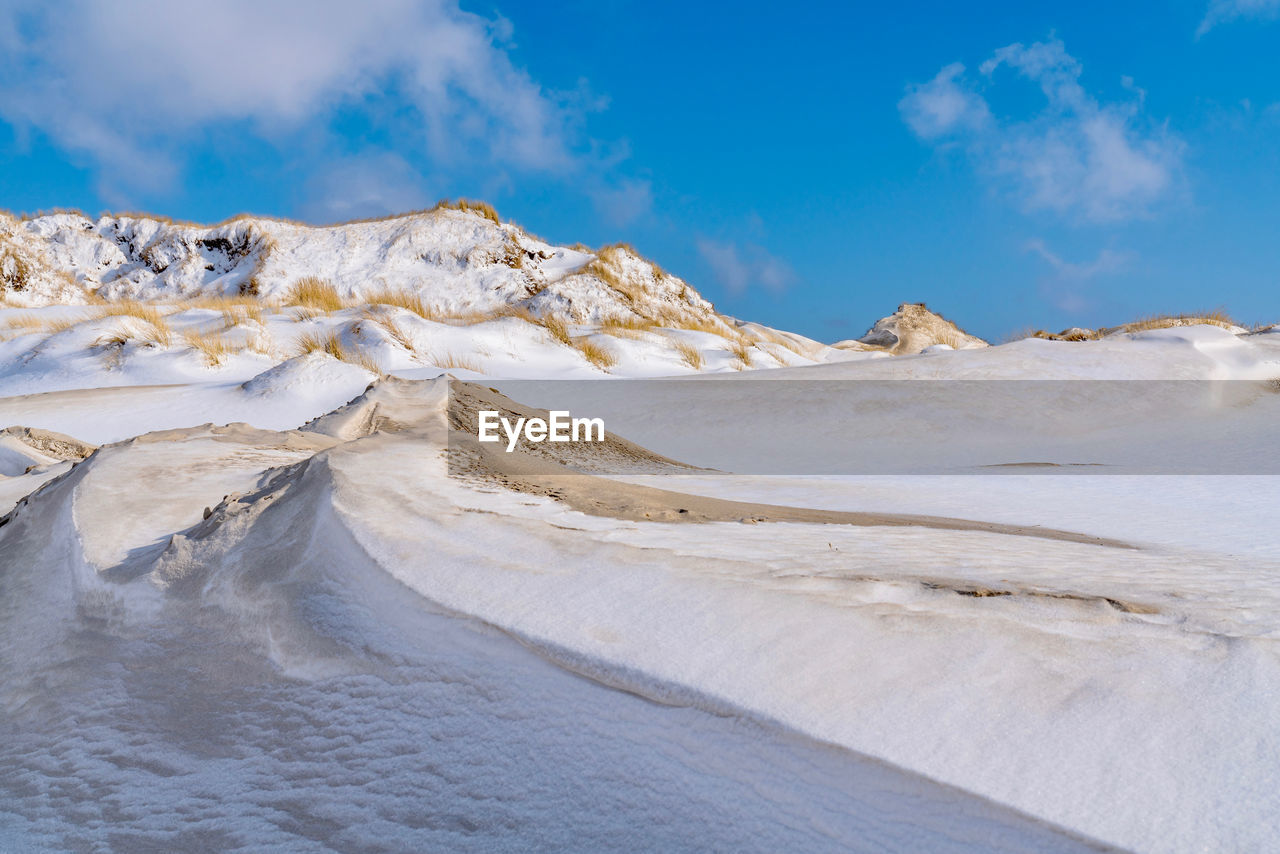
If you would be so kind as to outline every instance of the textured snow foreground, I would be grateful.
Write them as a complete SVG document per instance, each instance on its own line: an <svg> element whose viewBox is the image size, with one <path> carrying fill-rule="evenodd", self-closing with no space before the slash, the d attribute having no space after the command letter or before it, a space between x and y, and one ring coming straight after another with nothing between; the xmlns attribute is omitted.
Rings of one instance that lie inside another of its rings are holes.
<svg viewBox="0 0 1280 854"><path fill-rule="evenodd" d="M532 465L525 479L447 460L449 382L421 366L384 379L320 353L260 366L248 356L221 369L146 365L166 353L124 350L114 366L54 341L0 378L0 470L0 850L594 851L605 850L1266 850L1280 834L1280 534L1280 489L1274 477L982 476L777 477L556 474ZM1259 384L1256 402L1222 407L1220 439L1247 455L1274 454L1274 437L1257 426L1279 399L1280 335L1188 327L1081 342L1044 341L732 374L745 402L765 413L793 407L788 379L1236 379ZM655 411L634 422L650 450L705 466L719 449L679 433L684 413ZM838 400L809 400L808 429L835 431L851 417ZM775 455L811 465L815 445L778 424ZM752 502L742 520L673 523L672 493L707 519ZM926 514L944 521L914 523L893 514ZM497 377L466 388L485 396Z"/></svg>

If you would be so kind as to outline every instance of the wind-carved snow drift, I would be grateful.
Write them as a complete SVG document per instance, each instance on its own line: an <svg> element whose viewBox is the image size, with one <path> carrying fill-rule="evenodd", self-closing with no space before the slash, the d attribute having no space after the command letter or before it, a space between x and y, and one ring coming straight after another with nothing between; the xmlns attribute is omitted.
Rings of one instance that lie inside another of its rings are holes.
<svg viewBox="0 0 1280 854"><path fill-rule="evenodd" d="M95 221L77 213L58 213L20 221L0 213L0 287L9 299L31 306L86 301L92 296L148 300L203 296L249 294L269 299L285 297L300 277L319 276L334 285L342 297L356 299L387 289L416 293L441 313L487 312L507 306L525 307L536 314L556 314L577 322L597 323L607 318L637 318L680 325L715 318L713 306L686 283L621 244L595 251L551 245L512 223L503 223L475 211L440 207L434 210L379 220L318 227L265 218L243 217L210 227L131 216L104 216Z"/></svg>

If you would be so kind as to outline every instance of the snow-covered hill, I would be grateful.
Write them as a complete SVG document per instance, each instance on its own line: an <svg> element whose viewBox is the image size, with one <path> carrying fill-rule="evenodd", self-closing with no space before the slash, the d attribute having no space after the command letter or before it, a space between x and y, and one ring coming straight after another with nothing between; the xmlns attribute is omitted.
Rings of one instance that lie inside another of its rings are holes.
<svg viewBox="0 0 1280 854"><path fill-rule="evenodd" d="M416 293L441 314L488 312L511 305L564 316L578 322L600 322L608 318L640 318L668 324L706 323L716 318L711 304L686 284L622 245L595 251L550 245L511 223L501 223L487 206L441 207L432 210L378 220L319 227L265 218L243 217L210 227L136 216L104 216L94 221L78 213L58 213L21 221L0 214L0 253L4 294L15 303L30 305L89 301L93 298L154 300L211 296L255 295L266 299L284 299L299 278L316 277L332 283L341 297L357 300L385 289Z"/></svg>
<svg viewBox="0 0 1280 854"><path fill-rule="evenodd" d="M136 373L133 381L170 381L195 373L250 376L296 355L319 351L375 371L452 369L499 375L655 375L792 366L856 356L801 336L723 316L692 287L622 244L596 249L552 245L499 218L487 205L443 203L435 209L384 219L321 227L247 216L209 227L142 216L104 216L95 221L77 213L58 213L21 220L0 213L0 346L21 363L22 383L68 387L67 370L103 361L118 373L87 385L119 385L120 371Z"/></svg>

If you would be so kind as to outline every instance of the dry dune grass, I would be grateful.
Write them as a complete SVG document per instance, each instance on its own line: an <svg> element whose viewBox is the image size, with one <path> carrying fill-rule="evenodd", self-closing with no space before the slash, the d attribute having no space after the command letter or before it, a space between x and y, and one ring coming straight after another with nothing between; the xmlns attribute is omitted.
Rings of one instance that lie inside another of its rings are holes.
<svg viewBox="0 0 1280 854"><path fill-rule="evenodd" d="M601 332L615 337L636 340L644 340L655 328L655 323L647 318L634 317L612 317L605 319L601 325Z"/></svg>
<svg viewBox="0 0 1280 854"><path fill-rule="evenodd" d="M616 274L610 264L615 263L623 252L632 251L628 244L619 243L600 248L594 251L595 256L578 269L575 273L593 275L610 287L628 296L633 296L632 289L629 284Z"/></svg>
<svg viewBox="0 0 1280 854"><path fill-rule="evenodd" d="M432 210L449 209L477 213L496 224L500 224L500 218L493 206L485 202L462 198L455 201L444 199L438 202Z"/></svg>
<svg viewBox="0 0 1280 854"><path fill-rule="evenodd" d="M339 332L332 331L325 333L306 333L299 337L295 345L295 355L301 356L316 352L320 352L346 363L356 365L381 376L386 374L380 364L369 354L359 351L349 350L343 346Z"/></svg>
<svg viewBox="0 0 1280 854"><path fill-rule="evenodd" d="M337 290L330 282L315 276L306 276L296 280L289 292L286 302L291 305L300 306L326 312L338 311L346 307L346 302L342 299Z"/></svg>
<svg viewBox="0 0 1280 854"><path fill-rule="evenodd" d="M780 365L785 367L792 366L787 354L789 351L774 343L770 342L757 343L756 347L775 361Z"/></svg>
<svg viewBox="0 0 1280 854"><path fill-rule="evenodd" d="M1029 338L1075 342L1093 340L1097 340L1111 330L1101 329L1095 330L1079 328L1070 328L1058 333L1050 333L1042 329L1025 329L1012 334L1006 338L1004 344Z"/></svg>
<svg viewBox="0 0 1280 854"><path fill-rule="evenodd" d="M606 370L616 365L618 360L616 355L610 350L587 337L574 340L572 345L593 365L601 369Z"/></svg>
<svg viewBox="0 0 1280 854"><path fill-rule="evenodd" d="M1216 309L1211 311L1188 313L1176 315L1161 315L1142 318L1122 325L1121 329L1126 332L1137 332L1181 326L1199 324L1213 325L1222 328L1240 327L1235 321L1221 309Z"/></svg>
<svg viewBox="0 0 1280 854"><path fill-rule="evenodd" d="M647 331L653 329L655 324L652 320L636 316L630 317L615 317L606 318L602 324L602 328L607 329L625 329L637 331Z"/></svg>
<svg viewBox="0 0 1280 854"><path fill-rule="evenodd" d="M220 331L204 332L189 330L183 336L186 344L203 356L207 365L213 367L221 365L234 349Z"/></svg>
<svg viewBox="0 0 1280 854"><path fill-rule="evenodd" d="M674 343L674 348L681 358L682 363L694 370L702 370L705 364L701 351L691 343L682 341L678 341Z"/></svg>
<svg viewBox="0 0 1280 854"><path fill-rule="evenodd" d="M401 326L391 317L386 313L377 310L381 306L375 306L361 314L362 318L383 328L387 333L399 346L412 353L417 351L411 339Z"/></svg>
<svg viewBox="0 0 1280 854"><path fill-rule="evenodd" d="M147 303L131 299L124 299L103 304L99 310L99 316L103 317L118 316L134 317L156 326L163 325L167 327L167 322L164 315L160 311L158 303Z"/></svg>
<svg viewBox="0 0 1280 854"><path fill-rule="evenodd" d="M343 361L346 354L342 345L340 336L336 331L327 333L303 333L297 340L295 344L295 355L301 356L316 352L321 352Z"/></svg>
<svg viewBox="0 0 1280 854"><path fill-rule="evenodd" d="M945 345L957 350L962 348L967 344L967 339L963 334L949 330L944 330L939 332L934 336L936 344Z"/></svg>
<svg viewBox="0 0 1280 854"><path fill-rule="evenodd" d="M468 370L478 373L483 373L483 368L476 360L450 352L446 352L442 354L434 354L428 357L429 361L434 365L443 369L455 369Z"/></svg>
<svg viewBox="0 0 1280 854"><path fill-rule="evenodd" d="M43 319L33 314L21 314L9 317L5 321L6 328L10 330L42 331L47 328L47 322Z"/></svg>
<svg viewBox="0 0 1280 854"><path fill-rule="evenodd" d="M601 328L601 333L617 338L632 340L646 340L649 334L644 331L632 329L627 327L612 327L606 326Z"/></svg>
<svg viewBox="0 0 1280 854"><path fill-rule="evenodd" d="M21 331L25 333L36 332L46 332L50 334L56 334L72 328L89 319L84 313L77 313L55 318L44 318L30 313L12 316L5 321L5 332L12 332Z"/></svg>
<svg viewBox="0 0 1280 854"><path fill-rule="evenodd" d="M439 313L439 321L458 326L470 326L482 323L508 318L516 318L535 325L542 325L543 320L523 306L508 305L488 310L457 311L449 313Z"/></svg>
<svg viewBox="0 0 1280 854"><path fill-rule="evenodd" d="M465 312L455 312L442 315L442 322L455 326L469 326L497 319L503 315L496 312L467 311Z"/></svg>
<svg viewBox="0 0 1280 854"><path fill-rule="evenodd" d="M543 320L526 307L522 306L505 306L485 315L489 319L497 319L509 317L519 319L534 325L543 325Z"/></svg>
<svg viewBox="0 0 1280 854"><path fill-rule="evenodd" d="M261 325L264 321L262 309L258 306L236 306L222 310L221 314L226 328L230 329L245 323L253 322Z"/></svg>
<svg viewBox="0 0 1280 854"><path fill-rule="evenodd" d="M159 326L147 322L143 331L138 332L133 329L123 328L97 338L91 346L96 347L104 347L110 350L118 350L132 340L138 340L148 346L156 346L169 347L172 343L172 332L166 324Z"/></svg>
<svg viewBox="0 0 1280 854"><path fill-rule="evenodd" d="M108 302L105 297L100 294L97 290L93 290L87 287L82 285L81 290L87 304L94 305L102 305Z"/></svg>
<svg viewBox="0 0 1280 854"><path fill-rule="evenodd" d="M346 357L343 361L363 368L381 377L385 377L386 373L382 366L375 358L368 354L363 352L348 352Z"/></svg>
<svg viewBox="0 0 1280 854"><path fill-rule="evenodd" d="M762 340L787 350L794 354L801 356L805 356L801 346L784 335L775 331L766 328L759 331L759 334Z"/></svg>
<svg viewBox="0 0 1280 854"><path fill-rule="evenodd" d="M625 255L640 257L633 247L625 243L614 243L593 251L594 256L574 272L575 275L591 275L625 298L630 308L638 313L645 313L649 311L649 301L645 281L622 277L617 271ZM652 280L656 283L666 275L657 265L651 264Z"/></svg>
<svg viewBox="0 0 1280 854"><path fill-rule="evenodd" d="M172 342L172 329L157 305L133 300L122 300L108 303L99 308L99 317L125 317L134 318L147 324L148 331L141 335L134 335L126 331L119 332L112 336L107 336L109 343L121 343L135 337L147 343L168 347ZM114 341L123 336L123 341Z"/></svg>
<svg viewBox="0 0 1280 854"><path fill-rule="evenodd" d="M729 352L733 354L737 366L741 369L752 367L753 362L753 356L752 352L754 344L743 337L739 339L730 343Z"/></svg>
<svg viewBox="0 0 1280 854"><path fill-rule="evenodd" d="M704 332L726 338L735 338L739 334L728 323L718 317L712 318L682 318L666 325L676 328Z"/></svg>
<svg viewBox="0 0 1280 854"><path fill-rule="evenodd" d="M367 304L373 306L388 306L407 310L427 320L440 322L445 318L440 312L424 303L422 297L418 294L403 290L396 290L388 288L383 288L369 293L364 299Z"/></svg>
<svg viewBox="0 0 1280 854"><path fill-rule="evenodd" d="M0 292L22 292L28 288L32 271L30 265L19 252L7 247L0 247Z"/></svg>
<svg viewBox="0 0 1280 854"><path fill-rule="evenodd" d="M1230 330L1244 327L1220 308L1209 311L1194 312L1171 315L1154 315L1137 319L1114 327L1102 327L1096 329L1071 328L1058 333L1051 333L1043 329L1026 329L1013 333L1005 339L1005 343L1032 338L1073 342L1097 340L1114 333L1132 333L1193 325L1211 325Z"/></svg>
<svg viewBox="0 0 1280 854"><path fill-rule="evenodd" d="M191 308L214 310L220 312L227 328L232 328L243 323L250 322L263 323L263 303L255 297L246 295L226 296L199 296L181 304Z"/></svg>
<svg viewBox="0 0 1280 854"><path fill-rule="evenodd" d="M562 343L570 346L574 346L574 342L569 333L567 322L559 317L549 315L540 319L542 325L554 339Z"/></svg>
<svg viewBox="0 0 1280 854"><path fill-rule="evenodd" d="M88 319L85 315L77 313L59 318L55 318L46 322L45 326L45 330L52 334L56 334L70 329L84 322Z"/></svg>

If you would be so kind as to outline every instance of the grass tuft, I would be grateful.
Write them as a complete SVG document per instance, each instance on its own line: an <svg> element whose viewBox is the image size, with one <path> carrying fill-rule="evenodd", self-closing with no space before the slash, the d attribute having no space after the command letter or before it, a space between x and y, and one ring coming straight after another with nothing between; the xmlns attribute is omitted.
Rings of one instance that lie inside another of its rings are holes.
<svg viewBox="0 0 1280 854"><path fill-rule="evenodd" d="M381 376L385 376L385 372L376 359L364 352L348 350L343 346L340 335L336 330L326 333L305 333L298 338L295 344L295 355L302 356L316 352L323 353L341 361L361 367Z"/></svg>
<svg viewBox="0 0 1280 854"><path fill-rule="evenodd" d="M688 342L682 341L677 341L674 345L676 352L680 355L682 363L694 370L702 370L705 363L702 353L696 346Z"/></svg>
<svg viewBox="0 0 1280 854"><path fill-rule="evenodd" d="M261 324L263 320L262 305L258 299L247 295L227 296L200 296L187 301L183 304L192 308L220 311L227 329L251 321Z"/></svg>
<svg viewBox="0 0 1280 854"><path fill-rule="evenodd" d="M56 334L70 329L78 325L88 319L82 314L74 314L68 316L49 320L45 325L45 329L51 334Z"/></svg>
<svg viewBox="0 0 1280 854"><path fill-rule="evenodd" d="M607 370L617 364L617 356L610 350L586 337L576 340L573 344L586 359L593 365L603 370Z"/></svg>
<svg viewBox="0 0 1280 854"><path fill-rule="evenodd" d="M202 355L207 365L213 367L221 365L233 349L225 337L219 331L202 333L193 330L184 333L184 340L187 345Z"/></svg>
<svg viewBox="0 0 1280 854"><path fill-rule="evenodd" d="M616 337L637 340L642 340L646 337L645 333L650 332L656 327L652 320L636 316L630 317L611 317L604 320L601 326L601 332Z"/></svg>
<svg viewBox="0 0 1280 854"><path fill-rule="evenodd" d="M539 319L540 325L542 325L554 339L562 343L570 346L574 346L574 342L569 332L567 322L563 319L556 316L549 315Z"/></svg>
<svg viewBox="0 0 1280 854"><path fill-rule="evenodd" d="M403 348L411 353L416 352L416 348L408 335L396 321L385 313L374 310L364 312L363 317L370 322L381 326L394 341Z"/></svg>
<svg viewBox="0 0 1280 854"><path fill-rule="evenodd" d="M343 361L346 355L340 337L335 331L327 333L305 333L298 338L295 344L295 355L302 356L317 352L321 352Z"/></svg>
<svg viewBox="0 0 1280 854"><path fill-rule="evenodd" d="M21 292L28 289L33 272L31 266L17 251L5 247L0 253L0 292Z"/></svg>
<svg viewBox="0 0 1280 854"><path fill-rule="evenodd" d="M729 324L717 317L690 317L671 320L670 327L703 332L726 338L737 338L737 332Z"/></svg>
<svg viewBox="0 0 1280 854"><path fill-rule="evenodd" d="M172 343L172 331L165 317L155 305L144 303L134 300L121 300L107 303L99 308L101 317L130 317L142 321L148 325L148 331L142 335L136 336L126 333L120 333L126 341L133 336L147 343L167 347Z"/></svg>
<svg viewBox="0 0 1280 854"><path fill-rule="evenodd" d="M496 224L500 224L500 218L493 206L485 202L462 198L455 201L444 199L437 203L433 210L456 210L475 213L491 221Z"/></svg>
<svg viewBox="0 0 1280 854"><path fill-rule="evenodd" d="M438 311L423 302L421 295L407 291L384 288L369 293L364 300L370 305L379 305L405 309L427 320L438 322L443 321L443 315Z"/></svg>
<svg viewBox="0 0 1280 854"><path fill-rule="evenodd" d="M129 299L105 303L100 309L100 317L121 316L134 317L156 326L167 325L165 318L155 305Z"/></svg>
<svg viewBox="0 0 1280 854"><path fill-rule="evenodd" d="M296 281L290 290L287 303L314 309L324 312L331 312L343 309L347 305L331 283L316 276L305 276Z"/></svg>
<svg viewBox="0 0 1280 854"><path fill-rule="evenodd" d="M22 314L12 316L6 319L5 323L7 328L13 330L41 331L47 327L46 321L38 316L33 314Z"/></svg>
<svg viewBox="0 0 1280 854"><path fill-rule="evenodd" d="M457 369L468 370L478 373L483 373L483 367L477 362L467 357L450 352L446 352L442 354L428 356L429 361L434 365L443 369Z"/></svg>

